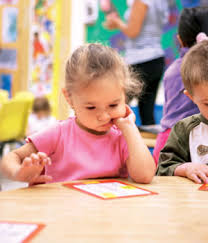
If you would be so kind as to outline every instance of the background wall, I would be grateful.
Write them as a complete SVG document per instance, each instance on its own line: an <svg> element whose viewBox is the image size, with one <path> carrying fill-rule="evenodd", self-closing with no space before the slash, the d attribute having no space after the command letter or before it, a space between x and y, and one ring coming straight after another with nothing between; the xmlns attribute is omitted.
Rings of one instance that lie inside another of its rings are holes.
<svg viewBox="0 0 208 243"><path fill-rule="evenodd" d="M29 67L29 29L31 25L30 17L31 13L30 1L26 0L1 0L0 3L0 89L4 89L8 91L10 95L14 95L17 91L29 88L28 87Z"/></svg>

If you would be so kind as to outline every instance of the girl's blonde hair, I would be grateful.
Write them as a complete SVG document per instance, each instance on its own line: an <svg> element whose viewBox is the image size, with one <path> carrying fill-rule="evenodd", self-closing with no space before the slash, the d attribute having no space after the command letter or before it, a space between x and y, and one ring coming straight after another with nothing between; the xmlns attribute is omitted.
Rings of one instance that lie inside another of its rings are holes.
<svg viewBox="0 0 208 243"><path fill-rule="evenodd" d="M96 80L105 76L111 75L117 78L120 82L124 89L124 93L132 96L140 94L142 87L142 83L140 79L133 72L126 64L121 56L117 52L117 51L107 46L101 44L95 43L91 43L89 44L85 44L76 49L68 60L66 64L65 77L65 83L66 89L69 95L77 88L86 87L90 83Z"/></svg>
<svg viewBox="0 0 208 243"><path fill-rule="evenodd" d="M181 69L181 74L185 89L192 95L193 95L194 90L194 86L202 84L208 84L208 40L203 40L202 42L198 43L191 48L190 49L185 55L182 62Z"/></svg>

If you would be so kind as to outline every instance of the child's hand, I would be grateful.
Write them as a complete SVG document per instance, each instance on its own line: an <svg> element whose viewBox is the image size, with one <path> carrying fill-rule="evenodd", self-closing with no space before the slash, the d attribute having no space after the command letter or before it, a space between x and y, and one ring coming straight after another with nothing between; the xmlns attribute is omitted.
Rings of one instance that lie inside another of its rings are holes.
<svg viewBox="0 0 208 243"><path fill-rule="evenodd" d="M190 179L196 183L208 183L208 166L206 164L196 163L187 163L186 167L185 168L185 173L186 177Z"/></svg>
<svg viewBox="0 0 208 243"><path fill-rule="evenodd" d="M28 182L30 184L39 183L48 182L52 180L52 177L50 176L45 175L41 175L41 173L43 169L46 164L50 165L51 164L51 160L50 159L45 153L39 152L37 154L33 153L29 156L31 157L26 157L23 161L19 170L16 174L14 179L20 181Z"/></svg>
<svg viewBox="0 0 208 243"><path fill-rule="evenodd" d="M126 112L125 117L121 117L113 120L113 122L121 131L125 126L131 124L129 125L135 124L135 122L136 118L134 113L127 104L126 107Z"/></svg>

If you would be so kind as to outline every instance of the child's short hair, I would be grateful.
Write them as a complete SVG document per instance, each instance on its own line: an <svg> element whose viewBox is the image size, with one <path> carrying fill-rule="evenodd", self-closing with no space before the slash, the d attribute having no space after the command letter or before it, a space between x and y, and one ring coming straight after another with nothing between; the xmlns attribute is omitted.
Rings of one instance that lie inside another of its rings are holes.
<svg viewBox="0 0 208 243"><path fill-rule="evenodd" d="M76 49L72 55L71 55L66 64L66 68L65 81L66 89L70 96L74 89L87 86L91 82L100 78L107 75L111 75L117 78L121 83L124 88L125 94L137 95L141 92L142 86L141 80L138 80L138 76L132 72L121 56L119 55L117 51L107 46L101 44L95 43L91 43L89 44L85 44Z"/></svg>
<svg viewBox="0 0 208 243"><path fill-rule="evenodd" d="M198 33L203 32L207 34L208 36L208 6L204 6L202 7L184 8L181 13L180 15L178 27L178 33L184 45L184 46L189 47L193 46L196 42L196 37Z"/></svg>
<svg viewBox="0 0 208 243"><path fill-rule="evenodd" d="M41 97L36 97L34 100L32 108L32 111L35 113L42 111L50 112L51 110L50 104L47 98L48 97L43 96Z"/></svg>
<svg viewBox="0 0 208 243"><path fill-rule="evenodd" d="M203 40L202 42L198 43L191 48L185 55L182 62L181 69L181 74L185 89L191 94L193 94L193 88L195 85L204 84L208 84L208 40Z"/></svg>

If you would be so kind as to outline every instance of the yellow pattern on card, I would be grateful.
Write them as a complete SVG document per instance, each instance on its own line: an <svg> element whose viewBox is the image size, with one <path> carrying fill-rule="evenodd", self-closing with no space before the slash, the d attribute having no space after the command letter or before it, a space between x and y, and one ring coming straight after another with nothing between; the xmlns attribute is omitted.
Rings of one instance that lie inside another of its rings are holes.
<svg viewBox="0 0 208 243"><path fill-rule="evenodd" d="M127 189L138 189L136 187L128 185L124 186L121 186L121 188L129 190Z"/></svg>
<svg viewBox="0 0 208 243"><path fill-rule="evenodd" d="M103 193L99 194L103 197L108 198L113 198L117 197L115 194L106 192L107 193Z"/></svg>

